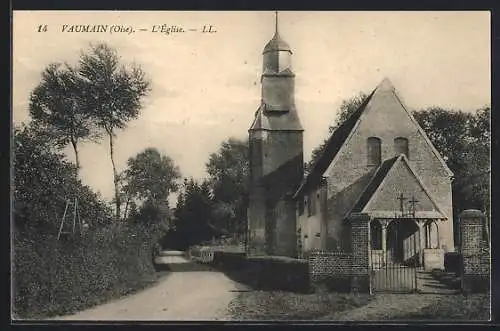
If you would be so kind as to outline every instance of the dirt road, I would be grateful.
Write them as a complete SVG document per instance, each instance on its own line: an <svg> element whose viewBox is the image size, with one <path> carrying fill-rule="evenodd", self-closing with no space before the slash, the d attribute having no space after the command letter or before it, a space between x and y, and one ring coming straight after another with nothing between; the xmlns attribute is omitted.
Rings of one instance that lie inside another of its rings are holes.
<svg viewBox="0 0 500 331"><path fill-rule="evenodd" d="M132 295L69 316L59 317L55 320L112 320L116 321L133 320L154 320L158 321L175 320L229 320L226 310L229 303L237 294L239 285L228 278L222 273L215 271L196 271L185 271L171 272L160 279L157 285ZM177 256L175 257L165 257L164 260L175 261L176 265L192 263L186 259Z"/></svg>

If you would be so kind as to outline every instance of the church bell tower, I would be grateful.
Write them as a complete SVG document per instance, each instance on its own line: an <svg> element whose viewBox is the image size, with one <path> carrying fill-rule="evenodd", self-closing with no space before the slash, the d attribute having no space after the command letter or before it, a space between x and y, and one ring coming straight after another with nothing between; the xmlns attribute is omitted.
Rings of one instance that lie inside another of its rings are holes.
<svg viewBox="0 0 500 331"><path fill-rule="evenodd" d="M249 130L250 168L250 180L248 218L248 239L247 246L249 255L273 255L294 256L296 252L296 222L295 205L292 196L302 180L303 172L303 131L295 105L294 91L295 85L295 77L291 65L292 52L289 46L281 37L278 31L278 15L276 11L275 32L273 37L265 46L263 52L263 68L261 78L261 104L255 114L255 118Z"/></svg>

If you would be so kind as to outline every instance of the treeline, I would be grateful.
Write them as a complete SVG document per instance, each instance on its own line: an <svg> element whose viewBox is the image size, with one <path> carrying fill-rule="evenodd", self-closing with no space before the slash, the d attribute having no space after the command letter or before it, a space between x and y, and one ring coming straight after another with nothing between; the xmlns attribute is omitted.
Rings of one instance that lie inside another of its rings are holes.
<svg viewBox="0 0 500 331"><path fill-rule="evenodd" d="M186 178L180 188L177 203L173 215L172 229L164 239L164 245L180 249L185 249L191 245L198 244L203 241L225 237L234 243L243 243L246 230L246 219L248 192L248 141L231 138L222 143L218 151L211 154L205 166L209 177L201 181L190 178Z"/></svg>
<svg viewBox="0 0 500 331"><path fill-rule="evenodd" d="M154 280L155 272L152 260L153 245L164 230L159 222L139 222L146 217L146 208L136 208L134 222L126 222L121 207L123 199L137 199L139 192L147 207L152 198L142 191L141 154L131 160L123 176L117 172L114 162L114 148L117 131L126 127L128 121L138 117L142 100L149 92L149 82L140 67L121 63L117 51L104 44L97 44L83 51L76 65L54 63L47 66L42 74L40 82L32 92L29 101L30 121L14 128L13 231L13 313L18 318L36 318L74 312L102 301L137 289ZM79 179L78 172L80 168L79 146L85 141L100 143L108 139L116 197L112 206ZM73 206L69 206L65 222L71 233L58 236L67 201L75 198L78 202L78 212L83 224L77 224L72 234ZM61 151L70 145L75 154L75 163L70 162ZM167 161L167 169L175 172L175 167ZM155 154L147 150L146 155Z"/></svg>
<svg viewBox="0 0 500 331"><path fill-rule="evenodd" d="M248 142L230 139L222 144L219 151L211 155L206 165L209 177L201 182L191 178L182 180L180 170L171 158L152 146L129 158L122 172L115 165L114 152L118 131L126 128L128 122L139 117L143 99L150 92L149 81L140 66L123 64L116 50L105 44L97 44L83 50L77 64L53 63L44 69L39 83L31 93L29 104L30 122L14 127L14 139L13 272L14 314L20 318L36 318L70 313L140 288L154 279L155 271L153 262L157 244L162 238L165 245L186 248L204 240L243 233L246 216L246 185L248 166ZM79 151L82 143L106 143L109 147L114 187L114 198L109 203L81 181L79 175L81 161ZM78 210L83 227L76 223L75 233L58 236L63 214L68 206L65 223L71 229L73 206L66 203L76 198L78 202ZM63 151L67 146L73 150L76 162L70 162ZM175 208L169 205L169 195L178 192L178 202Z"/></svg>

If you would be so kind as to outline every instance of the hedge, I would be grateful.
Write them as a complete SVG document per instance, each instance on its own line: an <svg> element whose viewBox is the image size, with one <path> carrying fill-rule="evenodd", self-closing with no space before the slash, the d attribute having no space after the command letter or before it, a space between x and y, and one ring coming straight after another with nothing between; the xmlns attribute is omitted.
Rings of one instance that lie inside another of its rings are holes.
<svg viewBox="0 0 500 331"><path fill-rule="evenodd" d="M234 280L255 289L262 290L276 290L296 292L309 292L309 273L307 261L284 257L273 256L251 257L246 257L245 253L214 251L213 265Z"/></svg>
<svg viewBox="0 0 500 331"><path fill-rule="evenodd" d="M88 232L82 237L58 241L55 236L41 236L14 235L13 250L13 308L14 314L20 318L40 318L68 314L95 305L109 298L121 295L143 286L144 277L154 278L155 272L152 259L155 236L149 231L139 226L128 227L100 228Z"/></svg>

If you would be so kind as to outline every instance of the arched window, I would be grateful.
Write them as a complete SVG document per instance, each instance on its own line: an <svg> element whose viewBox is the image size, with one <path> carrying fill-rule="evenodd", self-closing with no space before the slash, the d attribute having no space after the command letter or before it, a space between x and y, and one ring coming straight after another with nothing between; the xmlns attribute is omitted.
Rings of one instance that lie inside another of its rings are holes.
<svg viewBox="0 0 500 331"><path fill-rule="evenodd" d="M403 137L398 137L394 139L394 150L396 155L398 156L401 154L405 154L407 158L408 156L409 158L408 147L408 139Z"/></svg>
<svg viewBox="0 0 500 331"><path fill-rule="evenodd" d="M380 138L374 137L369 137L367 140L367 149L368 165L379 165L381 162L381 142Z"/></svg>

